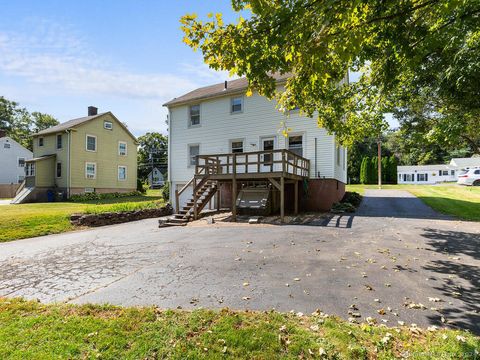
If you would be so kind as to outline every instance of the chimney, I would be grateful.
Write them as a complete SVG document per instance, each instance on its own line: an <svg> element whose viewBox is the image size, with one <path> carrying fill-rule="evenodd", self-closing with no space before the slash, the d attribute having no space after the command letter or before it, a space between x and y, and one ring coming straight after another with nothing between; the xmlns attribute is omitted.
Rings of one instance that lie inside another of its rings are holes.
<svg viewBox="0 0 480 360"><path fill-rule="evenodd" d="M228 81L225 81L224 84L224 90L227 90L228 85Z"/></svg>
<svg viewBox="0 0 480 360"><path fill-rule="evenodd" d="M7 136L6 135L6 134L5 130L0 129L0 138Z"/></svg>
<svg viewBox="0 0 480 360"><path fill-rule="evenodd" d="M89 106L88 109L88 116L94 116L98 114L98 108L93 106Z"/></svg>

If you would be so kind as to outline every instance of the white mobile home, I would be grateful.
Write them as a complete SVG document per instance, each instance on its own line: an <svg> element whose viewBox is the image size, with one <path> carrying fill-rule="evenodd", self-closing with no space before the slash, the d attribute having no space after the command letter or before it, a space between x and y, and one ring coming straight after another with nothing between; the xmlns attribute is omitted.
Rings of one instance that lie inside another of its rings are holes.
<svg viewBox="0 0 480 360"><path fill-rule="evenodd" d="M286 210L298 211L299 207L305 210L326 210L343 197L347 175L347 152L345 148L336 144L335 136L318 127L315 119L307 118L293 110L288 117L276 108L277 103L255 93L251 96L246 96L247 80L243 78L198 89L165 103L169 111L169 165L168 174L171 185L171 198L176 208L190 215L192 206L197 208L193 187L197 188L199 199L208 199L209 204L218 207L232 207L233 213L242 203L241 192L253 186L271 189L274 208L280 206L281 215ZM282 136L282 129L291 128L288 137ZM278 78L279 86L284 78ZM206 206L199 203L198 207Z"/></svg>
<svg viewBox="0 0 480 360"><path fill-rule="evenodd" d="M441 182L453 182L457 180L457 168L449 165L418 165L416 166L397 166L398 184L433 184Z"/></svg>

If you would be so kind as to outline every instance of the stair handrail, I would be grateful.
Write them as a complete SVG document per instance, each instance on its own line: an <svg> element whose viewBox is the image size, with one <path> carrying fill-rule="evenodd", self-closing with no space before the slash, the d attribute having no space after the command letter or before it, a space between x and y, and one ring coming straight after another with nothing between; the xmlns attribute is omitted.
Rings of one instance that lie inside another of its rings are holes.
<svg viewBox="0 0 480 360"><path fill-rule="evenodd" d="M19 187L17 189L15 193L15 197L24 189L26 182L27 181L23 180Z"/></svg>

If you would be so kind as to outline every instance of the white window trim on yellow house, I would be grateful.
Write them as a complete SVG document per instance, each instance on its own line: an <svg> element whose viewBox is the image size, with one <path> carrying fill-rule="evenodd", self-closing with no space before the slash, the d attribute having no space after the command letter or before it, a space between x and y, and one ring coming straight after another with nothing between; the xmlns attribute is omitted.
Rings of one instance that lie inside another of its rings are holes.
<svg viewBox="0 0 480 360"><path fill-rule="evenodd" d="M119 165L118 168L118 172L117 176L119 181L126 181L127 179L127 166L123 165ZM123 168L125 169L125 178L123 179L120 178L120 169Z"/></svg>
<svg viewBox="0 0 480 360"><path fill-rule="evenodd" d="M86 162L85 165L85 178L88 180L92 180L96 179L97 169L97 163L95 162ZM88 165L94 165L94 170L93 177L88 177Z"/></svg>
<svg viewBox="0 0 480 360"><path fill-rule="evenodd" d="M121 156L126 156L128 155L127 142L123 141L119 141L118 144L118 155ZM122 154L121 147L122 144L125 145L125 152L123 153Z"/></svg>
<svg viewBox="0 0 480 360"><path fill-rule="evenodd" d="M97 152L98 145L97 140L97 136L95 135L90 134L86 134L85 141L85 150L89 152ZM88 147L88 137L95 138L95 150L89 150Z"/></svg>

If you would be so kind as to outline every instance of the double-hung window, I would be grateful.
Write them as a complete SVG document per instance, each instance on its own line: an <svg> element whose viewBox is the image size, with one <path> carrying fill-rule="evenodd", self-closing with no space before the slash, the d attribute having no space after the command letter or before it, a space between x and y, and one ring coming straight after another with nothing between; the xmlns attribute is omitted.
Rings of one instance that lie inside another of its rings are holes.
<svg viewBox="0 0 480 360"><path fill-rule="evenodd" d="M23 167L21 168L25 167L25 158L21 157L19 157L18 160L18 167Z"/></svg>
<svg viewBox="0 0 480 360"><path fill-rule="evenodd" d="M235 97L231 98L231 108L230 110L232 114L235 113L239 113L243 112L243 97L241 96L237 96L239 97Z"/></svg>
<svg viewBox="0 0 480 360"><path fill-rule="evenodd" d="M288 150L294 153L299 156L303 156L303 137L300 135L296 136L290 136L288 139Z"/></svg>
<svg viewBox="0 0 480 360"><path fill-rule="evenodd" d="M417 181L422 182L428 181L428 174L424 173L420 173L418 174L417 175ZM448 175L448 172L447 173Z"/></svg>
<svg viewBox="0 0 480 360"><path fill-rule="evenodd" d="M25 172L26 176L35 176L35 163L31 162L33 163L27 163L26 166L26 170Z"/></svg>
<svg viewBox="0 0 480 360"><path fill-rule="evenodd" d="M126 156L127 154L127 143L122 141L119 141L118 146L118 154L121 156Z"/></svg>
<svg viewBox="0 0 480 360"><path fill-rule="evenodd" d="M86 150L89 151L96 152L97 148L97 137L93 135L86 135Z"/></svg>
<svg viewBox="0 0 480 360"><path fill-rule="evenodd" d="M85 168L85 175L87 179L95 179L96 177L96 163L87 162Z"/></svg>
<svg viewBox="0 0 480 360"><path fill-rule="evenodd" d="M56 137L56 149L62 149L62 134L57 134Z"/></svg>
<svg viewBox="0 0 480 360"><path fill-rule="evenodd" d="M39 137L38 140L38 146L40 147L44 146L44 139L43 137Z"/></svg>
<svg viewBox="0 0 480 360"><path fill-rule="evenodd" d="M199 146L198 144L196 145L190 145L188 146L189 158L189 166L195 166L196 164L196 158L198 154L199 156Z"/></svg>
<svg viewBox="0 0 480 360"><path fill-rule="evenodd" d="M195 126L200 125L200 105L198 104L194 104L196 105L191 105L189 108L189 126Z"/></svg>
<svg viewBox="0 0 480 360"><path fill-rule="evenodd" d="M235 141L231 141L231 152L234 153L243 153L243 141L241 140L233 140Z"/></svg>
<svg viewBox="0 0 480 360"><path fill-rule="evenodd" d="M125 166L118 166L118 180L122 181L127 179L127 167Z"/></svg>

